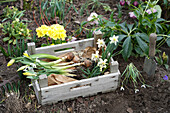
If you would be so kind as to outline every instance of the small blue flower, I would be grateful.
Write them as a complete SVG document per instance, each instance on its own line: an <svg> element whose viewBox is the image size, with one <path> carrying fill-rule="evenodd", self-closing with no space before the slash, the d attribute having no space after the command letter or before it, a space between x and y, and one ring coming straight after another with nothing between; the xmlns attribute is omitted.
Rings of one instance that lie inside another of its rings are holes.
<svg viewBox="0 0 170 113"><path fill-rule="evenodd" d="M166 74L163 78L164 80L168 80L168 76Z"/></svg>

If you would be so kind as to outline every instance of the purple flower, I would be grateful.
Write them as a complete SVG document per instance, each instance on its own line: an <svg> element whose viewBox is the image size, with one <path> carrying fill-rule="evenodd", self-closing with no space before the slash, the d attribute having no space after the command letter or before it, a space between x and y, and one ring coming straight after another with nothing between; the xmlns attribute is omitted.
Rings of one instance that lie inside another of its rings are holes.
<svg viewBox="0 0 170 113"><path fill-rule="evenodd" d="M136 0L133 4L135 5L133 6L138 6L139 5L137 1Z"/></svg>
<svg viewBox="0 0 170 113"><path fill-rule="evenodd" d="M121 6L124 6L125 5L125 1L123 0L121 0L120 3Z"/></svg>
<svg viewBox="0 0 170 113"><path fill-rule="evenodd" d="M157 10L153 8L149 9L145 11L149 14L158 12L157 11Z"/></svg>
<svg viewBox="0 0 170 113"><path fill-rule="evenodd" d="M168 76L166 74L163 78L164 80L168 80Z"/></svg>
<svg viewBox="0 0 170 113"><path fill-rule="evenodd" d="M130 17L132 18L136 18L135 14L133 13L135 12L129 12Z"/></svg>

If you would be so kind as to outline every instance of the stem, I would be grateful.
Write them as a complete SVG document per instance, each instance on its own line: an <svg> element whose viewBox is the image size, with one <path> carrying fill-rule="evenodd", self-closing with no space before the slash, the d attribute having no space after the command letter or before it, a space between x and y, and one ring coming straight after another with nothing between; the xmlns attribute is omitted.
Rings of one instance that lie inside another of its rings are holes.
<svg viewBox="0 0 170 113"><path fill-rule="evenodd" d="M46 35L47 44L49 45L50 44L47 36Z"/></svg>

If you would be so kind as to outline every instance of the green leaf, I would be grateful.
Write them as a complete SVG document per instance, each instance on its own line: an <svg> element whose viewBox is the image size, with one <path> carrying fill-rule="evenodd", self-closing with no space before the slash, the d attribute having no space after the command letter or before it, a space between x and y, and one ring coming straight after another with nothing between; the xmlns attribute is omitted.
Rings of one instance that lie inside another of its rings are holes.
<svg viewBox="0 0 170 113"><path fill-rule="evenodd" d="M133 49L135 49L136 53L138 53L138 54L143 56L144 54L142 50L141 50L139 46L137 46Z"/></svg>
<svg viewBox="0 0 170 113"><path fill-rule="evenodd" d="M170 46L170 39L169 37L166 41L166 42L169 48Z"/></svg>
<svg viewBox="0 0 170 113"><path fill-rule="evenodd" d="M6 37L4 38L3 39L4 43L5 42L9 40L10 38L11 37Z"/></svg>
<svg viewBox="0 0 170 113"><path fill-rule="evenodd" d="M120 42L126 37L128 36L126 35L117 35L119 36L118 41Z"/></svg>
<svg viewBox="0 0 170 113"><path fill-rule="evenodd" d="M9 42L9 44L13 42L12 38L11 40L9 40L8 44Z"/></svg>
<svg viewBox="0 0 170 113"><path fill-rule="evenodd" d="M132 52L132 46L131 41L131 37L130 36L126 38L123 44L123 50L122 54L123 58L127 61L127 60L130 56Z"/></svg>
<svg viewBox="0 0 170 113"><path fill-rule="evenodd" d="M149 43L149 36L145 33L136 33L135 36L139 36L140 37L145 41Z"/></svg>
<svg viewBox="0 0 170 113"><path fill-rule="evenodd" d="M124 32L128 33L128 31L126 27L126 22L122 22L124 23L119 24Z"/></svg>
<svg viewBox="0 0 170 113"><path fill-rule="evenodd" d="M148 48L148 45L138 36L136 36L136 38L140 48L146 53Z"/></svg>
<svg viewBox="0 0 170 113"><path fill-rule="evenodd" d="M127 26L130 32L132 29L134 24L127 24Z"/></svg>
<svg viewBox="0 0 170 113"><path fill-rule="evenodd" d="M157 10L158 13L157 18L160 18L161 16L162 10L160 6L159 5L155 5L153 8Z"/></svg>
<svg viewBox="0 0 170 113"><path fill-rule="evenodd" d="M163 37L159 36L157 37L157 41L159 41L163 39Z"/></svg>
<svg viewBox="0 0 170 113"><path fill-rule="evenodd" d="M10 56L8 54L3 47L0 46L0 49L4 56L6 57Z"/></svg>

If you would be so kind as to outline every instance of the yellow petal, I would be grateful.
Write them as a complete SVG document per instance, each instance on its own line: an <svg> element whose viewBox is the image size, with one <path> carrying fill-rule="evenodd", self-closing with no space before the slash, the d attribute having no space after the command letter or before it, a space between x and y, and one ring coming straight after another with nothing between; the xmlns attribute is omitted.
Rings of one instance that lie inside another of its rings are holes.
<svg viewBox="0 0 170 113"><path fill-rule="evenodd" d="M26 72L24 73L22 74L24 75L31 76L35 76L37 75L32 73Z"/></svg>
<svg viewBox="0 0 170 113"><path fill-rule="evenodd" d="M15 61L15 59L12 59L8 62L7 67L8 67L12 65Z"/></svg>
<svg viewBox="0 0 170 113"><path fill-rule="evenodd" d="M21 67L16 71L20 71L23 70L29 66L27 65Z"/></svg>
<svg viewBox="0 0 170 113"><path fill-rule="evenodd" d="M26 53L23 53L24 56L28 57L30 56Z"/></svg>

